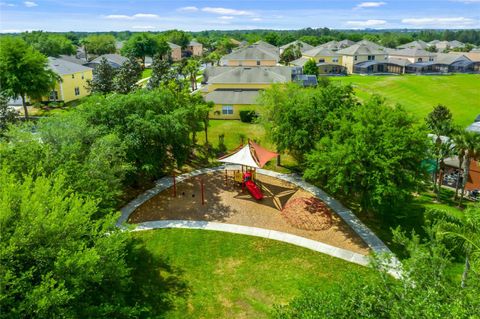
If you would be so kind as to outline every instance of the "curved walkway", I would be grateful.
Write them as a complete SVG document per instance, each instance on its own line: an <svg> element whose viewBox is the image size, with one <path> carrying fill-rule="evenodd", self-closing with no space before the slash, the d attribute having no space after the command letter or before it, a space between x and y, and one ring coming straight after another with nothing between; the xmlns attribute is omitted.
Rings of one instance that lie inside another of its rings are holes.
<svg viewBox="0 0 480 319"><path fill-rule="evenodd" d="M218 231L240 234L266 238L284 242L316 251L351 262L365 266L370 262L367 256L344 249L336 247L302 237L282 232L254 227L231 224L213 222L180 220L163 220L161 221L154 221L139 223L133 231L138 231L167 228L177 228L198 229Z"/></svg>
<svg viewBox="0 0 480 319"><path fill-rule="evenodd" d="M362 265L368 265L368 257L357 253L298 236L277 231L260 228L212 222L198 221L172 220L163 220L161 221L153 221L136 224L134 231L138 231L162 228L183 228L200 229L222 231L268 238L293 244L320 252L339 258ZM258 173L276 178L293 184L308 191L323 201L342 218L365 243L377 254L392 254L389 248L366 226L349 210L336 200L319 188L304 181L297 174L284 174L262 169L257 169ZM145 202L169 187L173 186L173 182L171 176L166 176L156 181L156 186L140 195L121 209L121 216L117 222L117 226L123 228L129 217L135 210ZM216 172L224 170L224 165L212 168L205 168L193 171L176 177L177 183L195 176ZM391 266L394 268L399 263L395 258Z"/></svg>

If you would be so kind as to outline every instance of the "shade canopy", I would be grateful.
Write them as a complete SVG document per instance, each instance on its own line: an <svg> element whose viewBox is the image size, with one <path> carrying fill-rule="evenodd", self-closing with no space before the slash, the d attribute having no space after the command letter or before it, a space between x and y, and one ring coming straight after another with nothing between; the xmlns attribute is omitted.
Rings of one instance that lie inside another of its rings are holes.
<svg viewBox="0 0 480 319"><path fill-rule="evenodd" d="M244 146L239 148L232 153L227 155L220 158L219 161L225 163L241 165L257 168L261 168L269 161L274 158L278 156L278 154L263 148L257 144L251 141L250 141Z"/></svg>

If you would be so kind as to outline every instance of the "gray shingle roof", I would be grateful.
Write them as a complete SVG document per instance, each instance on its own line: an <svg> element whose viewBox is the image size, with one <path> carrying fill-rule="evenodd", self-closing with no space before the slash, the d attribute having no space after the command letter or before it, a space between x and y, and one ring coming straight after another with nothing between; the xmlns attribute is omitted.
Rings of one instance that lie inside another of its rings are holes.
<svg viewBox="0 0 480 319"><path fill-rule="evenodd" d="M102 55L89 62L90 63L94 64L98 64L101 62L102 58L106 58L107 60L110 64L114 64L120 66L128 60L129 59L125 57L118 54L104 54L106 55Z"/></svg>
<svg viewBox="0 0 480 319"><path fill-rule="evenodd" d="M334 52L327 48L322 46L318 46L314 48L305 52L304 53L305 56L313 57L326 56L338 56L340 55L335 52Z"/></svg>
<svg viewBox="0 0 480 319"><path fill-rule="evenodd" d="M259 94L259 90L217 90L207 94L204 99L209 102L213 102L216 104L245 104L249 105L252 104L256 104Z"/></svg>
<svg viewBox="0 0 480 319"><path fill-rule="evenodd" d="M292 42L291 42L280 47L280 49L284 50L288 48L289 46L294 45L301 44L301 48L300 51L303 52L307 51L314 48L314 47L309 44L302 41L297 40Z"/></svg>
<svg viewBox="0 0 480 319"><path fill-rule="evenodd" d="M381 50L385 48L378 44L368 40L362 40L356 43L357 44L363 44L369 47L369 48L373 48L379 50Z"/></svg>
<svg viewBox="0 0 480 319"><path fill-rule="evenodd" d="M78 64L83 65L87 63L87 60L85 59L80 59L73 55L60 55L59 57L60 59L68 61L74 63Z"/></svg>
<svg viewBox="0 0 480 319"><path fill-rule="evenodd" d="M190 41L188 45L191 46L202 46L202 44L194 40L193 40L191 41Z"/></svg>
<svg viewBox="0 0 480 319"><path fill-rule="evenodd" d="M300 58L290 62L290 64L295 66L299 66L303 67L304 66L306 62L310 60L310 58L306 57L300 57Z"/></svg>
<svg viewBox="0 0 480 319"><path fill-rule="evenodd" d="M431 57L435 57L436 55L435 53L429 52L425 50L416 48L406 48L404 49L394 50L387 52L392 56L396 56L417 57L422 57L426 56Z"/></svg>
<svg viewBox="0 0 480 319"><path fill-rule="evenodd" d="M437 60L436 58L437 63L450 65L451 64L458 61L464 61L471 62L471 61L467 56L463 55L443 53L438 53L437 56Z"/></svg>
<svg viewBox="0 0 480 319"><path fill-rule="evenodd" d="M374 46L371 46L364 43L358 43L353 45L347 48L337 51L338 55L385 55L386 51L382 49L378 49ZM380 46L377 47L381 48Z"/></svg>
<svg viewBox="0 0 480 319"><path fill-rule="evenodd" d="M224 70L210 71L206 74L212 74L207 81L210 84L260 84L283 83L291 81L292 68L285 66L280 66L276 67L215 67L220 68Z"/></svg>
<svg viewBox="0 0 480 319"><path fill-rule="evenodd" d="M80 72L91 71L92 69L88 67L75 63L65 60L59 58L49 57L48 60L50 69L59 75L63 75L72 74Z"/></svg>
<svg viewBox="0 0 480 319"><path fill-rule="evenodd" d="M178 45L170 42L167 42L167 43L171 49L177 49L182 47Z"/></svg>
<svg viewBox="0 0 480 319"><path fill-rule="evenodd" d="M223 61L234 60L272 60L279 61L279 56L278 51L273 51L265 47L258 45L250 45L245 47L240 48L227 55L221 58Z"/></svg>
<svg viewBox="0 0 480 319"><path fill-rule="evenodd" d="M421 40L416 40L396 47L399 49L412 48L425 49L429 47L430 45L427 43Z"/></svg>
<svg viewBox="0 0 480 319"><path fill-rule="evenodd" d="M351 46L355 44L355 42L347 39L343 40L338 42L338 48L340 49L345 48Z"/></svg>
<svg viewBox="0 0 480 319"><path fill-rule="evenodd" d="M334 40L327 42L316 47L326 48L332 50L337 50L339 47L339 42Z"/></svg>
<svg viewBox="0 0 480 319"><path fill-rule="evenodd" d="M387 61L388 63L397 64L395 65L405 66L411 64L410 60L404 59L388 58Z"/></svg>

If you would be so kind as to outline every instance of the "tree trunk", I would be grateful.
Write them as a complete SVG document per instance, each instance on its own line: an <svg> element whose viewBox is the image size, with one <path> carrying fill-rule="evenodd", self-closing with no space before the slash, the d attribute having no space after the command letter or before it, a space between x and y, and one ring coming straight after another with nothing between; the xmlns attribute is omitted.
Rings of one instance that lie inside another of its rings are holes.
<svg viewBox="0 0 480 319"><path fill-rule="evenodd" d="M464 272L463 270L462 276L461 287L464 288L466 287L466 282L468 275L469 270L470 268L470 264L468 256L468 253L465 259L465 261Z"/></svg>
<svg viewBox="0 0 480 319"><path fill-rule="evenodd" d="M466 184L468 179L469 174L470 162L470 158L468 154L465 158L464 169L464 174L462 182L462 187L461 194L460 198L459 205L462 205L462 202L464 197Z"/></svg>
<svg viewBox="0 0 480 319"><path fill-rule="evenodd" d="M25 93L24 95L23 93L21 97L22 99L22 107L23 105L25 119L27 120L29 119L28 110L26 103Z"/></svg>
<svg viewBox="0 0 480 319"><path fill-rule="evenodd" d="M437 192L437 182L438 172L439 164L439 160L440 159L436 158L436 165L434 175L434 191Z"/></svg>
<svg viewBox="0 0 480 319"><path fill-rule="evenodd" d="M442 184L443 176L443 169L440 169L439 174L439 179L437 189L437 202L440 202L440 197Z"/></svg>
<svg viewBox="0 0 480 319"><path fill-rule="evenodd" d="M192 142L195 147L196 144L196 131L194 130L192 134Z"/></svg>
<svg viewBox="0 0 480 319"><path fill-rule="evenodd" d="M458 198L458 194L460 186L460 175L462 166L462 162L460 160L459 165L459 170L457 175L457 179L455 193L454 200L456 201Z"/></svg>
<svg viewBox="0 0 480 319"><path fill-rule="evenodd" d="M204 120L204 124L205 140L205 145L209 146L208 145L208 126L209 122L208 115L207 116Z"/></svg>

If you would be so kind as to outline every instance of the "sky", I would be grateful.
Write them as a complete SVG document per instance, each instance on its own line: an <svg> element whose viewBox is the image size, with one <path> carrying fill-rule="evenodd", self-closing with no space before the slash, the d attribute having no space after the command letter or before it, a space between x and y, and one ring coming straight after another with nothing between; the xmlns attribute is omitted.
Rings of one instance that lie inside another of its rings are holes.
<svg viewBox="0 0 480 319"><path fill-rule="evenodd" d="M418 1L406 0L364 1L336 0L256 0L191 1L179 0L174 1L156 0L124 1L120 0L33 0L29 1L13 0L0 0L0 33L38 30L64 32L69 31L159 31L171 29L179 29L187 31L247 29L299 29L308 27L315 28L325 27L337 29L362 29L366 28L383 29L399 28L460 29L480 28L480 0L422 0Z"/></svg>

